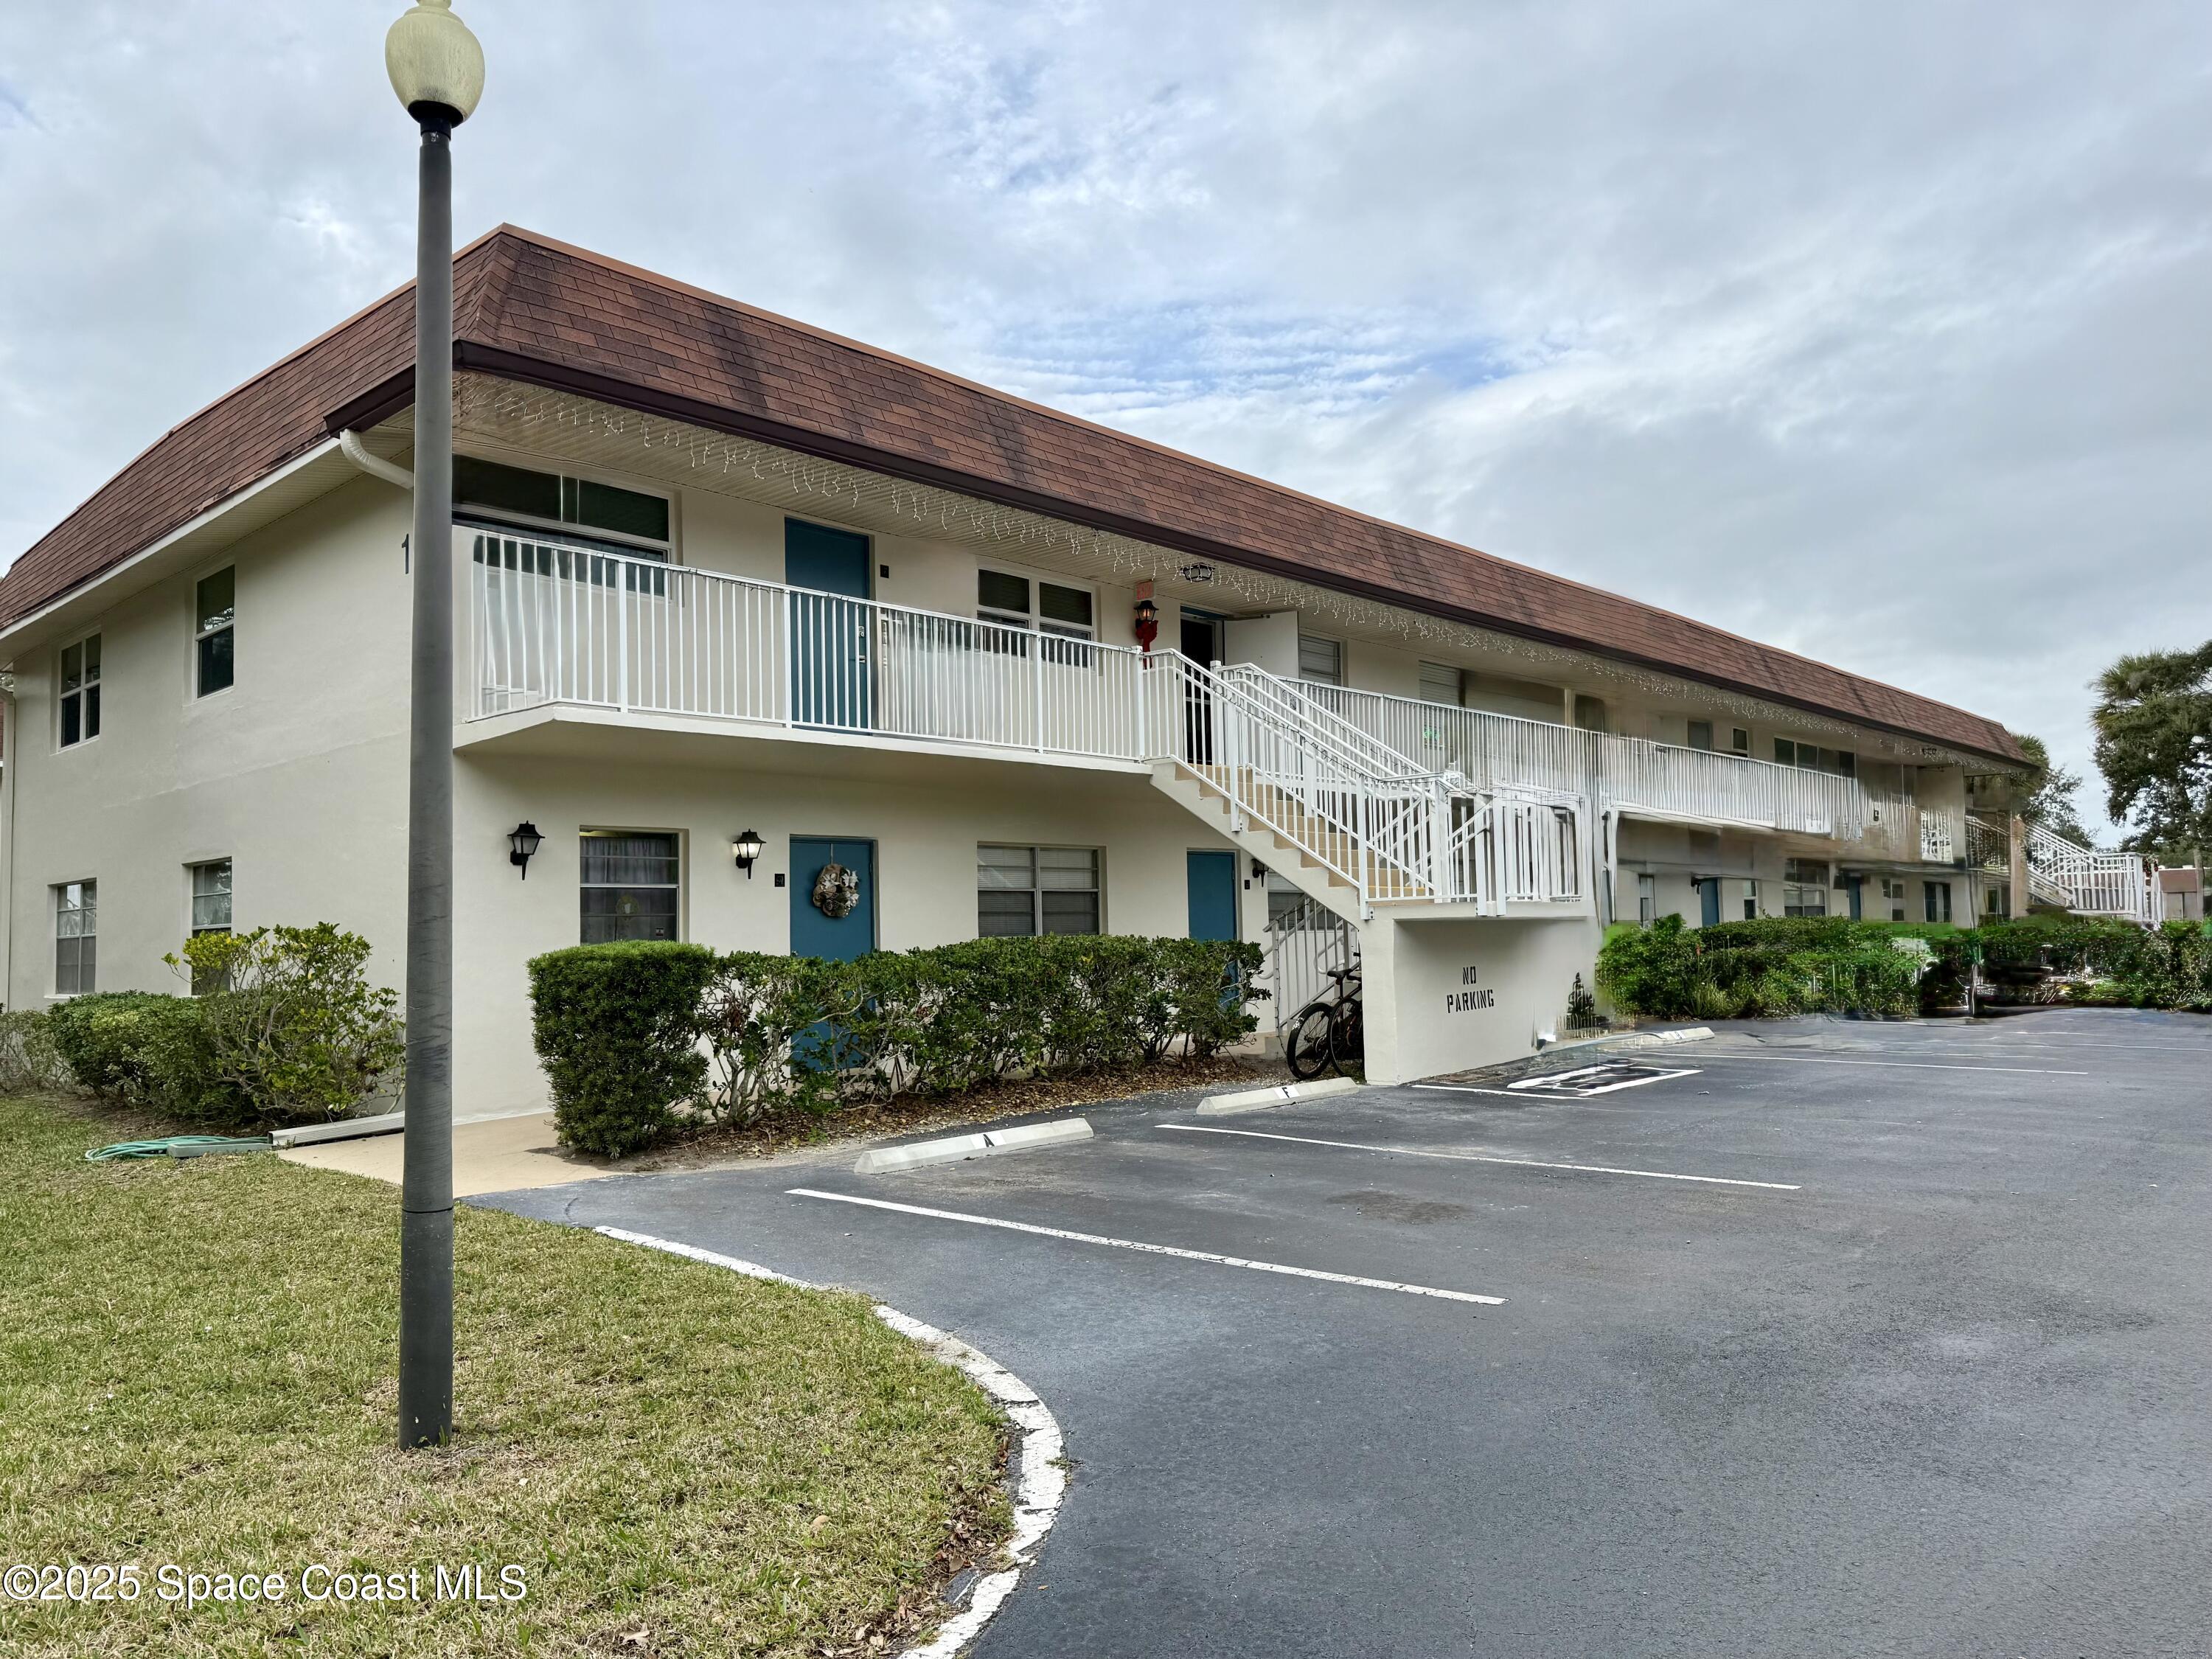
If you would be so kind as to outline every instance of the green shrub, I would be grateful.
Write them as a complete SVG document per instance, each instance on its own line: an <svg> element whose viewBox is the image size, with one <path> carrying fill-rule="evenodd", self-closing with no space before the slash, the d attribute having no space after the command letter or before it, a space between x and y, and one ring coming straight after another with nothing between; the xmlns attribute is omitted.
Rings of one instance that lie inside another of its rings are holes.
<svg viewBox="0 0 2212 1659"><path fill-rule="evenodd" d="M1647 925L1608 929L1595 971L1597 986L1621 1012L1666 1018L1690 1018L1700 1012L1694 1001L1696 985L1711 981L1711 975L1700 969L1697 935L1685 927L1680 916L1663 914Z"/></svg>
<svg viewBox="0 0 2212 1659"><path fill-rule="evenodd" d="M243 1127L255 1121L252 1105L220 1072L209 1042L200 1006L193 1000L159 993L87 993L58 1005L46 1018L56 1051L78 1084L97 1094L212 1129Z"/></svg>
<svg viewBox="0 0 2212 1659"><path fill-rule="evenodd" d="M70 1086L75 1079L55 1045L52 1025L46 1010L0 1010L0 1095L58 1092Z"/></svg>
<svg viewBox="0 0 2212 1659"><path fill-rule="evenodd" d="M365 939L325 922L306 927L263 927L246 933L197 934L167 963L202 992L192 1000L198 1030L196 1042L176 1038L172 1063L180 1068L210 1067L213 1079L243 1103L254 1120L267 1127L326 1121L354 1113L376 1096L398 1103L406 1050L397 991L369 984L365 970L371 947Z"/></svg>
<svg viewBox="0 0 2212 1659"><path fill-rule="evenodd" d="M714 954L701 945L668 942L633 942L571 947L535 957L528 965L532 999L534 1042L550 1085L557 1134L564 1146L616 1158L642 1148L666 1134L679 1121L678 1109L697 1100L707 1076L708 1057L700 1050L702 1001L717 969Z"/></svg>
<svg viewBox="0 0 2212 1659"><path fill-rule="evenodd" d="M697 1018L708 1053L700 1103L711 1117L747 1125L771 1109L799 1109L819 1114L834 1109L843 1080L840 1074L863 1065L882 1066L903 1010L894 995L883 1006L868 1007L860 965L816 958L737 952L712 958Z"/></svg>
<svg viewBox="0 0 2212 1659"><path fill-rule="evenodd" d="M149 1082L145 1068L140 1023L131 1016L179 1000L165 994L136 992L81 994L57 1004L48 1015L49 1029L59 1056L80 1086L97 1095L112 1098L143 1097Z"/></svg>
<svg viewBox="0 0 2212 1659"><path fill-rule="evenodd" d="M1618 926L1608 932L1599 957L1598 981L1620 1010L1662 1018L1752 1018L1822 1011L1892 1017L1964 1004L1968 977L1978 969L2021 994L2058 1000L2062 986L2036 978L2044 970L2068 977L2069 1000L2098 1004L2212 1011L2212 932L2199 923L2169 923L2154 930L2118 919L2042 914L1976 927L1814 918L1763 918L1690 931L1671 915L1644 927ZM1925 951L1899 948L1913 940L1925 941Z"/></svg>
<svg viewBox="0 0 2212 1659"><path fill-rule="evenodd" d="M1251 981L1261 958L1253 944L1092 935L986 939L842 962L742 952L713 957L696 946L593 946L553 953L532 963L538 1028L564 1140L588 1151L631 1150L660 1138L690 1115L744 1125L779 1115L825 1115L854 1101L912 1093L952 1095L1015 1073L1086 1072L1148 1063L1176 1053L1206 1058L1255 1028ZM659 951L650 984L614 986L615 975L645 975L637 951ZM628 1000L634 1024L611 1024L595 1011L611 996Z"/></svg>
<svg viewBox="0 0 2212 1659"><path fill-rule="evenodd" d="M1851 922L1848 918L1771 918L1689 930L1677 916L1667 915L1639 928L1609 933L1601 951L1596 978L1615 1006L1625 1012L1665 1018L1773 1018L1820 1012L1883 1017L1906 1017L1918 1009L1918 985L1929 957L1925 951L1899 948L1919 932L1892 923Z"/></svg>

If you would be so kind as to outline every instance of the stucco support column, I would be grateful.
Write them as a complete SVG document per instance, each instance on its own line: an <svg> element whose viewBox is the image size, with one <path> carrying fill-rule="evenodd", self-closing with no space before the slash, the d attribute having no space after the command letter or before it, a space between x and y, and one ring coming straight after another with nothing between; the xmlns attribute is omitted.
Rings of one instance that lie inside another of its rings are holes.
<svg viewBox="0 0 2212 1659"><path fill-rule="evenodd" d="M1372 1085L1404 1082L1395 945L1401 924L1389 916L1380 916L1358 927L1362 974L1363 1032L1366 1080Z"/></svg>
<svg viewBox="0 0 2212 1659"><path fill-rule="evenodd" d="M2009 882L2009 915L2015 919L2027 917L2029 908L2029 897L2027 826L2023 818L2014 813L2008 820Z"/></svg>

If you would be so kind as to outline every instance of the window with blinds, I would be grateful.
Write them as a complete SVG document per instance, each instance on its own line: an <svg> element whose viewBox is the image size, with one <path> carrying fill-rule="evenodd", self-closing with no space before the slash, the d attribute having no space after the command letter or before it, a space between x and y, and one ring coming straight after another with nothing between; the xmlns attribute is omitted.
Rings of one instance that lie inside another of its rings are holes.
<svg viewBox="0 0 2212 1659"><path fill-rule="evenodd" d="M986 845L978 847L978 927L981 938L1029 936L1044 933L1096 933L1101 931L1100 878L1101 856L1098 849Z"/></svg>
<svg viewBox="0 0 2212 1659"><path fill-rule="evenodd" d="M1340 641L1317 636L1301 635L1298 642L1299 678L1308 681L1334 686L1343 684L1343 647Z"/></svg>

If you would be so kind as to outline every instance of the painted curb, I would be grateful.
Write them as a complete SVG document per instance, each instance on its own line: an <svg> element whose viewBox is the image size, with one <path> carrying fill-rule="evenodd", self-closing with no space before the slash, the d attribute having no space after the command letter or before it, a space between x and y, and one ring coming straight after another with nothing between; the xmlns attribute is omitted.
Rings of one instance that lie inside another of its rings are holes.
<svg viewBox="0 0 2212 1659"><path fill-rule="evenodd" d="M1078 1117L985 1132L983 1138L992 1152L1022 1150L1030 1147L1091 1139L1094 1133L1086 1118Z"/></svg>
<svg viewBox="0 0 2212 1659"><path fill-rule="evenodd" d="M965 1608L946 1620L930 1641L902 1650L896 1659L951 1659L980 1632L1017 1586L1022 1571L1033 1564L1066 1495L1063 1439L1055 1419L1034 1390L986 1354L955 1337L881 1303L872 1311L885 1325L923 1346L936 1358L959 1370L1002 1407L1021 1433L1013 1505L1014 1528L1002 1548L1015 1565L979 1578ZM609 1225L592 1229L602 1236L730 1270L745 1276L806 1289L823 1288L744 1260Z"/></svg>
<svg viewBox="0 0 2212 1659"><path fill-rule="evenodd" d="M1628 1034L1617 1038L1600 1040L1619 1048L1634 1048L1668 1046L1680 1043L1714 1039L1715 1034L1711 1028L1699 1026L1662 1032Z"/></svg>
<svg viewBox="0 0 2212 1659"><path fill-rule="evenodd" d="M1362 1085L1350 1079L1341 1077L1286 1084L1211 1097L1201 1102L1195 1109L1199 1115L1232 1115L1271 1108L1301 1101L1328 1097L1353 1092Z"/></svg>
<svg viewBox="0 0 2212 1659"><path fill-rule="evenodd" d="M984 1135L979 1133L871 1150L861 1154L854 1166L855 1173L868 1174L956 1162L984 1156L989 1150Z"/></svg>
<svg viewBox="0 0 2212 1659"><path fill-rule="evenodd" d="M988 1131L871 1150L861 1154L853 1167L855 1174L870 1175L940 1164L1093 1139L1093 1131L1086 1118L1078 1116L1004 1129Z"/></svg>
<svg viewBox="0 0 2212 1659"><path fill-rule="evenodd" d="M301 1146L403 1132L405 1125L404 1111L367 1117L339 1120L328 1123L277 1129L271 1133L271 1142L278 1151Z"/></svg>
<svg viewBox="0 0 2212 1659"><path fill-rule="evenodd" d="M1709 1028L1701 1026L1667 1031L1638 1033L1632 1032L1548 1044L1532 1055L1532 1059L1572 1052L1667 1046L1682 1042L1712 1039L1716 1034Z"/></svg>

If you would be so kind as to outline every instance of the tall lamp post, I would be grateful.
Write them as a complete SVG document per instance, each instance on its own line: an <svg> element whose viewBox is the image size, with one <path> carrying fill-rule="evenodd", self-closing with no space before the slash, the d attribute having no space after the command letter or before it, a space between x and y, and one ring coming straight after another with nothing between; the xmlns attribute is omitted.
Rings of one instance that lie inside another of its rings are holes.
<svg viewBox="0 0 2212 1659"><path fill-rule="evenodd" d="M406 1065L401 1256L398 1424L402 1448L445 1444L452 1431L453 1275L452 1168L453 550L451 409L452 331L451 134L475 110L483 83L481 46L445 0L419 0L387 33L385 59L394 92L421 128L416 326L411 683L405 1008Z"/></svg>

